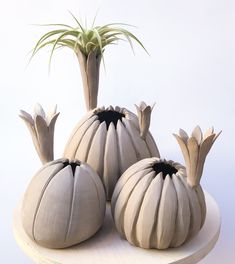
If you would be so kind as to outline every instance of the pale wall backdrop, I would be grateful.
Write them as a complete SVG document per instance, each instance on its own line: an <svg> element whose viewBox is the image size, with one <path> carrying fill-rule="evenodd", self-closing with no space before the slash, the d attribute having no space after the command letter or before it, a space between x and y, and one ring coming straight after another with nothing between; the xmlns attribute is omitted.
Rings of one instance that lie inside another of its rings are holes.
<svg viewBox="0 0 235 264"><path fill-rule="evenodd" d="M142 41L150 53L150 57L135 44L135 57L126 43L107 48L105 52L106 72L102 67L100 83L99 105L120 105L135 111L134 104L144 100L149 103L157 102L152 118L151 129L163 157L183 162L182 155L171 133L176 132L181 127L190 132L197 123L204 129L213 125L218 132L222 128L223 133L214 146L206 162L202 185L218 202L222 215L222 227L220 239L214 250L200 263L207 264L235 264L235 194L235 174L234 170L235 160L234 150L235 144L235 0L147 0L143 1L131 0L126 1L102 0L60 0L9 0L1 2L0 15L0 105L1 135L0 139L1 153L0 192L0 247L1 263L12 263L23 264L32 263L17 246L12 235L12 212L33 175L41 165L37 157L25 126L18 116L19 108L31 111L35 102L40 102L46 108L57 103L61 113L56 127L55 146L56 157L60 157L67 139L76 122L84 115L85 111L79 68L76 58L70 50L59 50L53 60L50 77L47 70L49 51L43 50L27 68L28 54L35 42L47 29L31 24L50 23L74 23L66 10L70 10L76 15L91 21L98 10L97 24L113 22L124 22L138 26L132 30Z"/></svg>

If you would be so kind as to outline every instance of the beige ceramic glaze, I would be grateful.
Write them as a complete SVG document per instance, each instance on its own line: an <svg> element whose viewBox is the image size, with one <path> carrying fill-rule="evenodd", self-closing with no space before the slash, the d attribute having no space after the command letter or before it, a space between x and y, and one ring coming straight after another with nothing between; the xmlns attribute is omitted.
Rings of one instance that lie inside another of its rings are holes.
<svg viewBox="0 0 235 264"><path fill-rule="evenodd" d="M97 171L105 187L107 200L110 200L116 183L121 174L130 166L141 159L154 156L159 157L159 153L155 142L150 132L146 131L146 125L149 128L150 116L151 111L144 112L143 115L149 115L149 118L143 118L147 121L142 122L145 127L145 129L139 128L139 121L136 115L124 108L110 106L107 108L97 108L87 113L87 114L78 124L75 128L65 148L64 157L71 159L78 159L89 164L93 169ZM140 135L140 130L144 130L144 135Z"/></svg>
<svg viewBox="0 0 235 264"><path fill-rule="evenodd" d="M84 95L86 106L88 111L93 109L97 107L98 88L99 86L99 72L101 57L101 55L93 51L88 54L87 56L78 49L76 53L80 66L80 70L82 78L83 83Z"/></svg>
<svg viewBox="0 0 235 264"><path fill-rule="evenodd" d="M20 111L20 115L19 116L23 119L29 130L31 135L34 146L41 161L44 164L53 160L54 158L54 129L56 121L58 117L59 113L55 112L57 111L57 107L55 106L53 110L46 114L41 105L40 104L36 104L34 108L34 114L32 117L30 114L23 110Z"/></svg>
<svg viewBox="0 0 235 264"><path fill-rule="evenodd" d="M177 163L157 158L147 158L131 166L121 177L117 183L113 194L111 204L113 217L117 230L123 238L127 239L132 244L144 248L150 248L165 249L171 247L177 247L181 245L186 241L196 235L202 227L204 223L206 214L206 208L204 195L198 179L193 181L198 183L192 186L189 175L187 175L185 167ZM191 158L188 164L191 167L201 168L201 159L197 157L197 160ZM204 149L203 143L207 136L197 144L199 150L194 156L199 157L200 149ZM195 135L194 132L191 137L186 140L190 142ZM214 139L218 136L211 131ZM193 156L192 152L190 152L191 157ZM201 175L197 174L200 179Z"/></svg>
<svg viewBox="0 0 235 264"><path fill-rule="evenodd" d="M40 245L51 248L65 248L81 242L89 238L97 232L102 225L105 213L105 193L101 182L97 174L91 169L89 165L75 161L70 162L66 159L59 159L46 164L33 178L26 191L23 202L22 213L22 220L23 226L27 234Z"/></svg>

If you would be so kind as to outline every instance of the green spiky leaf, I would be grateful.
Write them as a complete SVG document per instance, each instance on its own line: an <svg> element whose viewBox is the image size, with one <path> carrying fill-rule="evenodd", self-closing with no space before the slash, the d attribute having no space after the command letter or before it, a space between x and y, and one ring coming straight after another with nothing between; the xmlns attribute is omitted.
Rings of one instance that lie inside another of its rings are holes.
<svg viewBox="0 0 235 264"><path fill-rule="evenodd" d="M148 53L140 40L132 33L128 30L120 26L132 26L124 23L111 23L101 26L94 26L94 21L90 28L84 27L70 11L70 13L76 23L75 27L65 24L45 24L44 26L56 27L56 29L50 31L44 34L37 42L32 52L32 57L40 50L46 46L52 45L50 57L50 64L55 50L59 47L67 47L71 49L76 53L78 52L78 48L85 56L88 56L90 52L96 52L97 56L101 55L103 60L103 53L105 47L112 44L116 44L119 40L123 40L125 38L133 50L133 40L138 44Z"/></svg>

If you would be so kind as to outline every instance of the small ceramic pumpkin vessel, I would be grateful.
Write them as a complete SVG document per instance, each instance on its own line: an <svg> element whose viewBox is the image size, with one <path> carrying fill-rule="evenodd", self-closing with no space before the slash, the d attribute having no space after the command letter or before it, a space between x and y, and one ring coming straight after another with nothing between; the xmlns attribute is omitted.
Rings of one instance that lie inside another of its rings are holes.
<svg viewBox="0 0 235 264"><path fill-rule="evenodd" d="M206 214L206 205L203 191L199 183L206 155L214 142L218 135L211 132L203 139L197 135L202 131L197 127L194 131L193 135L189 138L186 133L181 130L180 134L184 136L184 140L185 146L184 150L188 148L187 152L184 153L184 157L190 154L191 158L187 164L187 173L185 167L175 162L157 158L148 158L138 162L130 167L121 177L117 183L114 191L111 203L112 213L117 230L122 237L128 240L132 244L144 248L148 248L165 249L171 247L177 247L196 235L202 227L204 223ZM192 148L191 142L193 142L195 148ZM177 140L183 140L178 136Z"/></svg>
<svg viewBox="0 0 235 264"><path fill-rule="evenodd" d="M24 195L23 204L21 213L23 226L29 237L39 244L49 248L65 248L81 242L89 238L96 233L103 223L105 212L106 201L105 193L102 182L97 174L89 165L77 160L59 159L52 161L54 157L54 128L57 117L56 108L50 113L46 115L41 105L37 104L35 108L35 113L33 117L25 111L21 111L20 116L24 121L29 129L34 143L35 148L44 166L38 171L31 181Z"/></svg>
<svg viewBox="0 0 235 264"><path fill-rule="evenodd" d="M89 165L75 161L70 162L66 159L60 159L48 163L41 168L32 179L25 193L23 202L22 215L23 226L27 234L40 245L50 248L65 248L79 243L89 238L97 232L102 225L105 213L105 206L106 202L104 189L97 173L92 170Z"/></svg>
<svg viewBox="0 0 235 264"><path fill-rule="evenodd" d="M97 108L87 113L83 119L78 124L75 128L65 148L64 157L71 159L78 159L89 164L99 175L105 187L107 200L110 200L116 183L121 174L130 166L141 159L154 156L159 157L158 149L154 140L148 129L150 122L151 107L143 103L138 109L139 111L139 120L135 114L124 108L117 107Z"/></svg>

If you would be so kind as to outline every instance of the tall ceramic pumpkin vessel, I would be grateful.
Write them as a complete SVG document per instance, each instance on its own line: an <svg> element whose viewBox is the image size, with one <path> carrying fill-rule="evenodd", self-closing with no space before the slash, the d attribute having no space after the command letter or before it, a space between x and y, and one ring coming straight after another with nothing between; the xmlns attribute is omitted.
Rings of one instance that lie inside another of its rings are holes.
<svg viewBox="0 0 235 264"><path fill-rule="evenodd" d="M87 113L83 119L78 124L75 128L65 148L64 157L71 159L78 159L89 164L93 169L97 171L105 187L107 200L110 200L116 183L121 174L130 166L141 159L149 157L159 157L159 153L153 137L148 130L150 119L147 120L150 116L151 109L149 106L146 120L141 126L140 121L135 114L124 108L110 106L107 108L97 108ZM147 107L143 102L142 104L143 108Z"/></svg>
<svg viewBox="0 0 235 264"><path fill-rule="evenodd" d="M204 223L206 214L206 205L203 191L199 183L205 158L217 135L211 131L202 140L200 129L197 127L194 131L193 135L189 138L186 133L181 130L181 137L176 136L184 152L184 156L187 160L186 164L186 168L178 163L157 158L148 158L138 162L129 168L120 178L115 188L111 203L113 217L118 233L132 244L144 248L150 248L165 249L171 247L177 247L196 235L202 227ZM191 157L191 160L187 159Z"/></svg>
<svg viewBox="0 0 235 264"><path fill-rule="evenodd" d="M80 22L74 17L76 22L76 27L59 24L62 28L48 32L41 37L37 43L33 51L33 56L45 46L52 45L51 58L57 47L66 47L73 50L77 56L80 67L84 92L85 101L88 113L76 127L65 149L64 157L71 159L78 159L91 165L98 173L105 187L107 200L110 200L117 180L124 171L131 165L141 159L154 156L159 157L158 149L151 135L148 131L150 120L151 107L142 103L138 110L140 127L139 129L137 117L128 110L119 107L113 108L96 108L97 104L99 83L99 76L101 59L107 46L115 43L124 38L133 47L132 40L138 44L147 52L140 40L132 33L126 29L121 27L123 24L112 23L101 26L94 26L94 23L91 28L84 28Z"/></svg>

